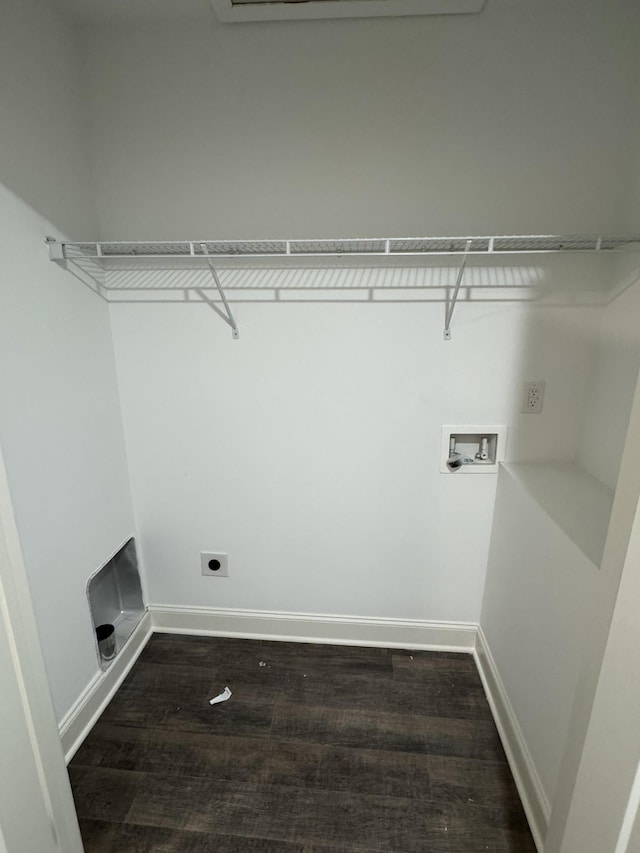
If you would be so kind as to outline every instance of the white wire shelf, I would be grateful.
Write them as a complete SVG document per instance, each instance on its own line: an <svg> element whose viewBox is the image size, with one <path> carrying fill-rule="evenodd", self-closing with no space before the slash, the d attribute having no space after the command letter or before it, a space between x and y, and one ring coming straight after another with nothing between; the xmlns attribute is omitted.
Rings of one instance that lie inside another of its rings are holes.
<svg viewBox="0 0 640 853"><path fill-rule="evenodd" d="M620 253L640 253L640 235L513 235L499 236L280 240L127 241L71 242L47 239L50 259L71 272L107 301L206 301L217 311L212 302L224 302L224 318L237 338L237 329L224 292L235 291L229 301L297 301L309 301L309 291L331 293L342 302L349 291L353 301L408 301L400 291L430 293L414 301L442 301L446 303L446 339L450 339L450 323L459 293L469 302L478 297L487 301L513 301L532 297L524 293L544 284L543 256L597 256L603 259ZM152 294L155 290L164 292L162 299ZM213 299L203 291L213 291Z"/></svg>
<svg viewBox="0 0 640 853"><path fill-rule="evenodd" d="M351 239L187 241L77 242L49 241L53 260L69 260L92 259L106 268L112 262L135 259L142 261L183 260L187 263L204 259L207 255L216 259L313 258L341 257L420 258L439 256L561 253L572 253L640 251L640 235L613 236L593 235L569 236L547 235L527 236L444 237Z"/></svg>

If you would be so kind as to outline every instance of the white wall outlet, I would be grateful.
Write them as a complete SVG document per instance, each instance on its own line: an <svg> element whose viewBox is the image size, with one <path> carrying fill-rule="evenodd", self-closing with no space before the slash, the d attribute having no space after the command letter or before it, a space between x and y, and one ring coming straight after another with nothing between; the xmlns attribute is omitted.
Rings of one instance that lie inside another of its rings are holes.
<svg viewBox="0 0 640 853"><path fill-rule="evenodd" d="M542 413L543 407L545 385L544 381L525 382L522 413L529 414Z"/></svg>
<svg viewBox="0 0 640 853"><path fill-rule="evenodd" d="M201 571L203 576L208 577L229 577L229 555L225 553L201 552Z"/></svg>

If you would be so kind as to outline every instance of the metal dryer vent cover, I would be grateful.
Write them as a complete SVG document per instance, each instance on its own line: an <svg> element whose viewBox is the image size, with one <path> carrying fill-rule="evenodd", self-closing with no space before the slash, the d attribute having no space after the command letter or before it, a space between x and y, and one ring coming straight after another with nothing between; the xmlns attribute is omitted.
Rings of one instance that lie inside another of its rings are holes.
<svg viewBox="0 0 640 853"><path fill-rule="evenodd" d="M328 19L440 15L465 14L473 14L481 12L487 0L210 0L215 12L219 19L224 22L241 22Z"/></svg>

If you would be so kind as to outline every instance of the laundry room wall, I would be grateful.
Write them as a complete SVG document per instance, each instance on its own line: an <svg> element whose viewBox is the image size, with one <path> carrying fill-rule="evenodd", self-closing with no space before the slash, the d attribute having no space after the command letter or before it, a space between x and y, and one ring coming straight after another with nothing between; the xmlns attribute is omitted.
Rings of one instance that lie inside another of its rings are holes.
<svg viewBox="0 0 640 853"><path fill-rule="evenodd" d="M61 721L99 671L85 587L89 576L133 533L133 521L107 304L68 273L49 262L45 237L77 236L93 234L94 224L74 31L52 5L38 0L8 0L0 10L0 114L3 118L0 160L0 439L57 719Z"/></svg>
<svg viewBox="0 0 640 853"><path fill-rule="evenodd" d="M529 791L530 801L536 802L541 836L551 815L550 849L555 850L562 839L563 825L579 761L626 551L626 540L638 499L638 485L633 466L636 455L634 426L629 423L637 397L640 345L637 319L640 308L640 273L637 254L631 254L615 263L612 287L596 317L584 409L577 432L574 465L562 469L511 466L500 472L481 621L486 653L499 680L518 733L520 759L529 779L538 780ZM631 194L627 232L636 233L640 224L633 211L635 200Z"/></svg>
<svg viewBox="0 0 640 853"><path fill-rule="evenodd" d="M6 336L20 370L5 379L16 401L0 425L41 630L48 638L63 598L72 614L58 640L50 640L47 663L59 717L68 710L96 669L80 591L88 574L130 534L132 525L106 306L39 254L45 217L72 239L242 238L613 231L624 227L623 204L633 152L635 43L631 4L541 2L534 7L494 0L481 16L234 26L218 24L204 2L200 20L93 22L49 17L36 0L12 4L1 38L11 74L20 67L20 87L7 87L3 109L11 127L0 175L38 214L8 194L5 209L11 244L29 246L32 260L19 267L5 260L12 302L21 318ZM549 289L575 293L557 305L463 301L455 311L453 341L442 341L443 302L383 304L237 304L241 338L232 342L227 329L206 304L119 304L110 306L134 502L151 601L165 604L474 622L479 618L496 486L495 475L460 478L439 472L440 430L444 423L506 423L510 428L510 459L575 459L595 355L593 328L600 309L583 305L575 290L597 291L613 281L599 265L553 274ZM532 423L521 416L522 382L547 380L546 412ZM199 551L224 550L232 555L229 580L201 578ZM88 540L76 548L77 565L58 571L71 527ZM51 486L38 491L30 459L39 459ZM52 498L54 483L64 484L64 502ZM80 75L74 77L76 45L81 51ZM46 506L52 529L39 527ZM50 413L45 431L37 412Z"/></svg>
<svg viewBox="0 0 640 853"><path fill-rule="evenodd" d="M235 342L207 305L125 304L111 307L134 498L153 603L463 621L479 618L497 477L456 478L439 472L440 427L447 423L507 423L512 459L576 458L593 361L597 309L572 298L548 308L501 303L458 306L453 342L442 341L444 304L236 304L241 340ZM632 93L626 78L635 56L624 8L613 12L599 4L539 4L534 8L495 1L480 16L223 26L210 15L197 24L139 22L86 28L83 41L100 236L104 239L240 238L606 231L620 227L625 167L631 161ZM597 289L611 284L611 276L596 264L554 276L551 290ZM527 422L520 413L524 380L547 380L545 413ZM231 554L230 578L218 581L200 577L199 552L209 550Z"/></svg>
<svg viewBox="0 0 640 853"><path fill-rule="evenodd" d="M107 304L48 258L44 236L61 233L8 190L0 188L1 255L0 296L2 307L0 314L0 436L25 564L56 713L61 720L99 670L86 591L87 579L134 533L132 512Z"/></svg>
<svg viewBox="0 0 640 853"><path fill-rule="evenodd" d="M440 474L441 426L445 423L508 423L516 433L522 421L519 350L532 325L545 335L529 362L538 377L554 369L544 423L552 437L573 435L584 403L590 341L556 334L523 306L461 305L456 314L454 340L444 343L442 304L297 304L237 305L241 336L238 342L208 307L196 304L111 306L133 492L152 604L215 607L467 622L479 620L497 475ZM202 578L199 551L229 552L231 561L230 578ZM570 440L537 443L534 453L570 453Z"/></svg>

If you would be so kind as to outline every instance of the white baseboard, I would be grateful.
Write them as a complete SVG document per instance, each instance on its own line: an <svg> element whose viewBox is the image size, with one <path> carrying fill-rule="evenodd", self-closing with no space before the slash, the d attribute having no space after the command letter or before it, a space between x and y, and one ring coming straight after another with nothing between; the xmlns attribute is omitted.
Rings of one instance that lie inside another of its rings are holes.
<svg viewBox="0 0 640 853"><path fill-rule="evenodd" d="M78 699L59 724L59 729L65 760L69 763L98 718L120 686L141 653L152 633L151 615L147 612L116 657L112 664L106 671L97 673Z"/></svg>
<svg viewBox="0 0 640 853"><path fill-rule="evenodd" d="M473 653L477 627L474 623L455 623L400 619L377 618L250 610L178 607L155 604L149 606L154 631L219 636L234 636L270 640L421 649Z"/></svg>
<svg viewBox="0 0 640 853"><path fill-rule="evenodd" d="M474 656L492 712L531 830L538 852L542 853L550 815L550 805L520 727L516 716L497 668L481 626L477 626L477 640Z"/></svg>

